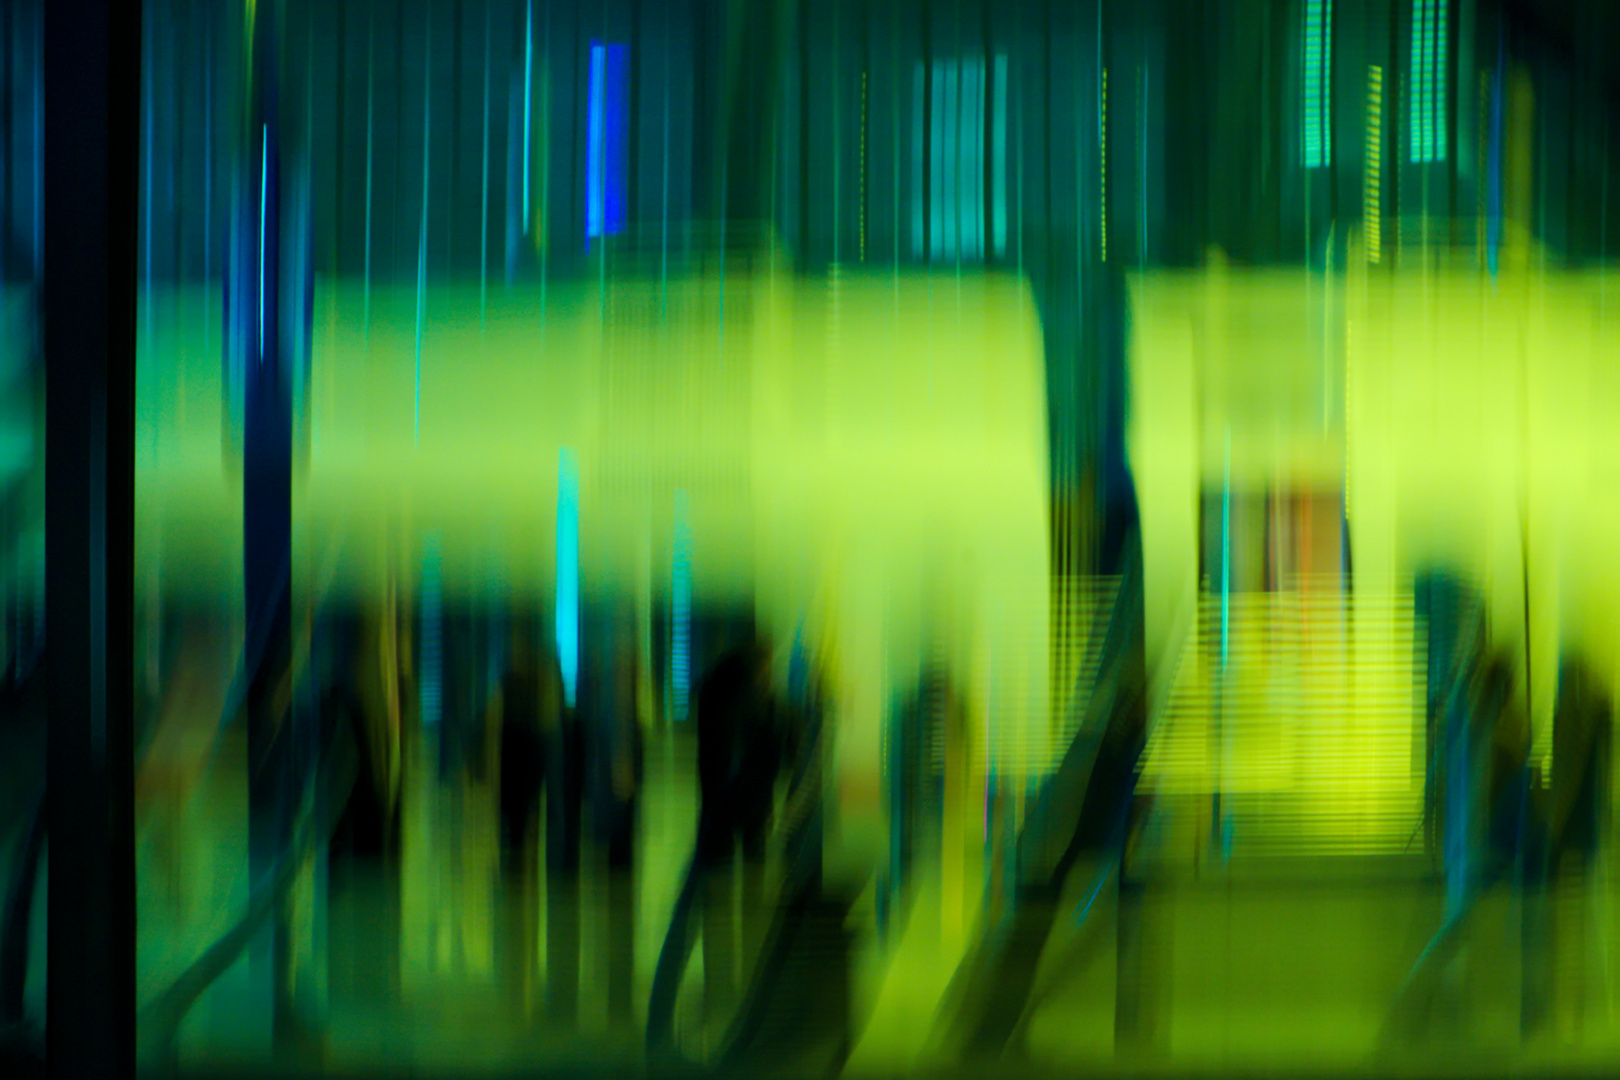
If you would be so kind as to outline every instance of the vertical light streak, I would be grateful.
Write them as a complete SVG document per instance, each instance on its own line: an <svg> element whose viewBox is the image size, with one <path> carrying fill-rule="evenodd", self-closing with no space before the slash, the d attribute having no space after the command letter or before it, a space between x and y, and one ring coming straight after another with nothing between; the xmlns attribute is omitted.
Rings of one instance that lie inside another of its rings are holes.
<svg viewBox="0 0 1620 1080"><path fill-rule="evenodd" d="M580 591L579 540L579 480L577 459L572 450L565 448L559 452L558 492L556 526L556 577L555 636L567 704L571 708L575 704L579 667Z"/></svg>
<svg viewBox="0 0 1620 1080"><path fill-rule="evenodd" d="M143 64L145 105L142 116L145 184L144 229L142 245L145 285L144 309L147 336L151 331L152 277L152 211L154 200L154 129L156 121L156 110L152 55L155 35L151 25L156 13L149 10L143 21L146 42L144 51L149 59Z"/></svg>
<svg viewBox="0 0 1620 1080"><path fill-rule="evenodd" d="M992 118L992 249L997 258L1005 256L1007 233L1007 56L999 53L993 61Z"/></svg>
<svg viewBox="0 0 1620 1080"><path fill-rule="evenodd" d="M867 137L868 115L868 74L863 70L861 78L860 162L859 181L859 259L864 263L866 256L867 227L866 214L867 188Z"/></svg>
<svg viewBox="0 0 1620 1080"><path fill-rule="evenodd" d="M259 224L258 262L258 317L257 322L258 352L258 363L262 365L264 358L266 251L268 174L268 125L262 125Z"/></svg>
<svg viewBox="0 0 1620 1080"><path fill-rule="evenodd" d="M1446 124L1444 90L1446 82L1447 12L1445 0L1413 0L1412 11L1410 61L1412 88L1410 99L1411 156L1413 163L1443 162L1447 152Z"/></svg>
<svg viewBox="0 0 1620 1080"><path fill-rule="evenodd" d="M963 63L963 98L964 246L966 256L977 260L984 254L984 179L985 145L984 130L986 86L984 61L980 59Z"/></svg>
<svg viewBox="0 0 1620 1080"><path fill-rule="evenodd" d="M943 135L943 147L939 175L943 192L942 206L943 240L942 257L955 260L960 257L961 212L959 120L961 103L959 78L961 65L954 59L942 64L943 104L939 129Z"/></svg>
<svg viewBox="0 0 1620 1080"><path fill-rule="evenodd" d="M422 353L425 319L426 274L430 186L431 140L431 27L425 41L424 74L424 111L422 201L420 216L415 329L415 362L413 439L419 442L420 430L422 362Z"/></svg>
<svg viewBox="0 0 1620 1080"><path fill-rule="evenodd" d="M1479 77L1479 87L1476 177L1488 177L1488 160L1490 103L1489 90L1489 72L1481 71ZM1485 259L1489 244L1488 220L1489 193L1477 198L1476 239L1479 257Z"/></svg>
<svg viewBox="0 0 1620 1080"><path fill-rule="evenodd" d="M686 491L677 491L675 495L672 606L671 684L674 716L677 723L687 719L691 681L691 659L692 571L693 541L690 520L690 505Z"/></svg>
<svg viewBox="0 0 1620 1080"><path fill-rule="evenodd" d="M587 196L586 225L587 251L590 239L602 236L604 231L603 155L604 151L604 81L606 61L606 50L602 44L592 43L589 53L586 180Z"/></svg>
<svg viewBox="0 0 1620 1080"><path fill-rule="evenodd" d="M944 159L944 142L943 137L945 99L944 84L944 63L937 60L931 73L932 87L929 123L931 137L929 147L930 166L928 176L929 251L931 259L940 260L944 258L944 204L945 196L941 181Z"/></svg>
<svg viewBox="0 0 1620 1080"><path fill-rule="evenodd" d="M662 176L662 217L660 267L660 319L667 319L668 279L669 211L671 101L670 84L671 50L666 46L663 67L664 93ZM666 5L665 28L665 40L669 41L670 14Z"/></svg>
<svg viewBox="0 0 1620 1080"><path fill-rule="evenodd" d="M842 169L842 153L841 122L843 110L841 106L842 92L840 63L840 50L834 49L832 53L832 85L840 102L831 110L833 131L832 145L833 189L832 210L832 260L834 267L839 263L843 215L841 191ZM830 5L833 39L838 40L838 17L839 5ZM722 271L722 305L723 301L724 276ZM722 215L722 229L725 229L725 219ZM725 257L722 249L722 265Z"/></svg>
<svg viewBox="0 0 1620 1080"><path fill-rule="evenodd" d="M1364 178L1364 227L1366 258L1369 263L1378 264L1381 256L1381 216L1382 72L1380 65L1371 65L1368 72L1367 121Z"/></svg>
<svg viewBox="0 0 1620 1080"><path fill-rule="evenodd" d="M1108 126L1107 122L1108 84L1108 70L1105 66L1101 71L1101 80L1099 96L1099 194L1100 216L1099 233L1100 261L1106 262L1107 256L1108 218L1107 161Z"/></svg>
<svg viewBox="0 0 1620 1080"><path fill-rule="evenodd" d="M1303 164L1307 168L1322 167L1331 164L1331 64L1332 42L1332 0L1307 0L1303 38L1304 100Z"/></svg>
<svg viewBox="0 0 1620 1080"><path fill-rule="evenodd" d="M901 129L902 69L899 58L899 40L896 34L891 40L891 59L890 70L893 81L891 85L892 143L892 182L893 214L891 220L893 235L893 256L896 309L898 310L898 296L899 280L898 275L902 228L901 205ZM895 9L894 19L897 26L899 22L898 9ZM920 153L914 160L914 170L920 161Z"/></svg>
<svg viewBox="0 0 1620 1080"><path fill-rule="evenodd" d="M482 160L480 289L481 330L487 326L487 301L489 214L490 111L490 82L491 6L486 5L482 130Z"/></svg>
<svg viewBox="0 0 1620 1080"><path fill-rule="evenodd" d="M373 11L368 27L366 138L365 221L364 282L363 289L364 321L368 334L371 324L372 238L372 225L374 182L374 109L375 87L374 67L375 53L375 14Z"/></svg>
<svg viewBox="0 0 1620 1080"><path fill-rule="evenodd" d="M624 214L624 148L627 119L622 82L626 67L625 46L594 42L590 45L587 118L586 203L586 246L588 251L590 242L622 231Z"/></svg>
<svg viewBox="0 0 1620 1080"><path fill-rule="evenodd" d="M1139 245L1138 266L1144 269L1147 265L1146 252L1148 233L1148 211L1147 154L1148 142L1147 131L1149 76L1149 67L1144 63L1139 66L1139 133L1137 146L1138 182Z"/></svg>
<svg viewBox="0 0 1620 1080"><path fill-rule="evenodd" d="M214 51L212 37L212 7L204 8L203 22L204 82L203 167L204 185L203 214L204 234L204 281L211 280L211 269L213 198L212 186L213 172L213 155L212 151L213 115ZM36 184L36 208L39 196Z"/></svg>
<svg viewBox="0 0 1620 1080"><path fill-rule="evenodd" d="M523 221L526 227L531 219L531 170L532 148L533 52L533 0L529 0L526 6L525 39L523 125L523 159L522 192Z"/></svg>
<svg viewBox="0 0 1620 1080"><path fill-rule="evenodd" d="M1219 668L1217 686L1217 766L1214 825L1222 858L1230 856L1230 833L1226 823L1228 814L1223 804L1226 783L1227 759L1226 731L1224 709L1229 681L1230 641L1231 557L1231 430L1228 425L1226 437L1222 500L1221 550L1221 601L1219 657Z"/></svg>
<svg viewBox="0 0 1620 1080"><path fill-rule="evenodd" d="M927 253L927 246L924 217L925 207L925 178L924 129L929 120L926 111L925 80L927 76L923 62L919 60L914 68L913 177L912 216L913 256L921 260Z"/></svg>

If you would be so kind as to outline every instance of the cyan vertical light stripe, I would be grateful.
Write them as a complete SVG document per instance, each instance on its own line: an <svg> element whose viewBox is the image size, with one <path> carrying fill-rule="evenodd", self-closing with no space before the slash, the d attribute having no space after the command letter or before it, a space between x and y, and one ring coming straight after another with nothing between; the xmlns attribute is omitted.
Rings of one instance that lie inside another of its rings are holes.
<svg viewBox="0 0 1620 1080"><path fill-rule="evenodd" d="M923 63L918 60L914 74L913 152L913 185L912 214L913 256L920 259L928 253L924 224L925 196L925 175L924 132L928 119L925 102L925 81L926 75Z"/></svg>
<svg viewBox="0 0 1620 1080"><path fill-rule="evenodd" d="M567 705L572 707L576 699L579 663L580 591L579 542L579 485L577 460L571 449L563 448L559 454L556 553L555 637Z"/></svg>
<svg viewBox="0 0 1620 1080"><path fill-rule="evenodd" d="M993 140L993 163L991 201L993 251L998 258L1005 255L1007 240L1007 117L1008 75L1006 54L1001 54L994 57L993 76L993 107L991 128Z"/></svg>
<svg viewBox="0 0 1620 1080"><path fill-rule="evenodd" d="M1413 160L1420 163L1429 160L1427 116L1427 102L1429 86L1427 66L1429 29L1428 30L1430 0L1413 0L1411 35L1410 88L1409 94L1410 132Z"/></svg>
<svg viewBox="0 0 1620 1080"><path fill-rule="evenodd" d="M984 181L984 68L982 59L962 62L962 113L961 122L963 191L962 196L962 246L964 258L978 259L983 255Z"/></svg>
<svg viewBox="0 0 1620 1080"><path fill-rule="evenodd" d="M1445 107L1445 94L1447 83L1447 40L1448 36L1446 0L1431 0L1435 6L1434 27L1433 70L1431 111L1433 118L1432 143L1436 160L1444 160L1448 154L1447 121Z"/></svg>
<svg viewBox="0 0 1620 1080"><path fill-rule="evenodd" d="M1445 106L1447 15L1444 0L1413 0L1412 14L1409 111L1410 123L1411 159L1416 163L1444 161L1447 151Z"/></svg>
<svg viewBox="0 0 1620 1080"><path fill-rule="evenodd" d="M947 61L943 66L943 93L944 99L942 123L944 142L941 174L942 178L944 226L943 257L950 260L959 257L961 250L960 238L962 221L959 129L961 110L960 65L954 61Z"/></svg>
<svg viewBox="0 0 1620 1080"><path fill-rule="evenodd" d="M929 239L930 257L937 260L945 257L944 235L945 204L941 180L946 159L943 137L945 100L943 64L936 63L931 76L932 83L930 128L929 213Z"/></svg>
<svg viewBox="0 0 1620 1080"><path fill-rule="evenodd" d="M531 221L532 106L533 100L533 2L530 0L526 7L523 121L523 161L522 184L523 227L526 231Z"/></svg>
<svg viewBox="0 0 1620 1080"><path fill-rule="evenodd" d="M693 546L688 497L683 490L675 493L672 611L671 681L675 720L679 723L687 719L691 681L692 552Z"/></svg>
<svg viewBox="0 0 1620 1080"><path fill-rule="evenodd" d="M1325 166L1331 164L1331 67L1332 45L1332 0L1307 0L1304 31L1304 165L1308 168Z"/></svg>

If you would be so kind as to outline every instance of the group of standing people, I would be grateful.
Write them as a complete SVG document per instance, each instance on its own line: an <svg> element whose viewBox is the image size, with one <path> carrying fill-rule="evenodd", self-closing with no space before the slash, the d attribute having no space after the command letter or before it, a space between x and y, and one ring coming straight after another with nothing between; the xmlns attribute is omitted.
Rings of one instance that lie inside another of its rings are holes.
<svg viewBox="0 0 1620 1080"><path fill-rule="evenodd" d="M624 1021L633 1016L633 855L643 768L643 745L635 689L637 661L625 634L589 658L574 702L569 701L557 655L538 618L526 612L488 628L469 618L446 617L436 649L436 724L424 727L423 652L408 623L386 611L355 620L333 619L333 663L321 709L328 730L346 731L359 752L360 772L339 818L330 850L333 917L354 923L358 934L331 934L332 988L369 998L392 997L397 989L403 773L407 760L429 760L437 786L462 813L448 815L447 853L461 870L473 820L464 811L486 795L498 827L494 954L509 1002L527 1014L541 1009L563 1021L576 1016L581 978L581 902L588 852L600 853L610 905L606 982L610 1015ZM362 955L342 942L350 938L379 944Z"/></svg>
<svg viewBox="0 0 1620 1080"><path fill-rule="evenodd" d="M441 789L486 791L499 828L494 955L504 997L525 1017L543 1013L564 1024L578 1017L582 984L604 990L610 1022L628 1026L636 1019L636 865L645 773L644 712L650 700L633 620L618 617L590 626L576 686L570 694L549 628L533 612L502 620L488 637L474 640L469 619L445 618L446 633L436 644L437 731L423 728L425 650L412 622L392 607L357 618L331 620L335 647L320 710L328 730L346 731L359 752L360 772L338 822L330 852L334 927L329 946L333 991L377 999L398 993L403 762L435 761ZM759 944L766 922L765 862L779 783L805 749L793 696L779 691L770 646L752 635L720 653L696 686L691 710L695 720L700 808L695 857L706 881L703 924L706 994L729 1007L737 1002L746 954ZM588 883L602 901L606 923L588 972L583 968L582 896ZM424 738L438 741L423 757L411 744ZM452 850L467 839L451 835Z"/></svg>

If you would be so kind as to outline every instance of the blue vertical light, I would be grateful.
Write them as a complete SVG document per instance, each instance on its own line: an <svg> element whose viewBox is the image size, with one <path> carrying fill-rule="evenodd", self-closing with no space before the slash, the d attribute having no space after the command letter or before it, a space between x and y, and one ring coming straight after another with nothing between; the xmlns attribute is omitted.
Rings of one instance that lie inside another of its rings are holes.
<svg viewBox="0 0 1620 1080"><path fill-rule="evenodd" d="M675 497L675 538L673 555L671 677L674 716L677 723L687 718L691 677L692 550L693 546L687 494L679 490Z"/></svg>
<svg viewBox="0 0 1620 1080"><path fill-rule="evenodd" d="M577 461L572 451L565 448L559 454L559 479L557 513L555 634L567 705L572 707L576 698L579 662L580 586L578 519L579 483Z"/></svg>
<svg viewBox="0 0 1620 1080"><path fill-rule="evenodd" d="M593 43L590 49L586 172L587 196L586 233L587 241L603 235L604 213L603 197L604 81L606 62L605 46Z"/></svg>
<svg viewBox="0 0 1620 1080"><path fill-rule="evenodd" d="M586 236L588 249L590 240L618 233L623 229L626 104L624 93L626 64L625 46L592 42L590 53L587 129L587 223Z"/></svg>

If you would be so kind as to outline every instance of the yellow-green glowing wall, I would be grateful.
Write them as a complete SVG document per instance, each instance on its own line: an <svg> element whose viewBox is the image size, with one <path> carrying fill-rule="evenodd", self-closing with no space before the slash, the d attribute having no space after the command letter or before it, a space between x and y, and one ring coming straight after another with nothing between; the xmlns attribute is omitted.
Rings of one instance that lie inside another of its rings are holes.
<svg viewBox="0 0 1620 1080"><path fill-rule="evenodd" d="M559 450L569 447L580 462L581 575L587 596L633 591L638 578L668 582L676 491L689 497L695 587L700 599L750 602L784 635L807 613L815 641L826 641L841 713L841 758L868 773L877 768L879 716L924 649L940 651L968 678L984 736L1009 755L1030 749L1046 729L1048 590L1047 444L1042 340L1027 287L1012 276L835 276L829 282L766 272L717 278L622 278L491 291L485 310L476 287L429 289L418 366L414 290L372 288L370 326L359 282L322 282L317 291L307 454L301 454L295 481L295 566L301 589L375 596L391 566L407 586L419 573L424 535L436 535L447 592L479 590L545 600L551 590ZM140 496L143 559L191 571L169 587L236 589L240 559L240 486L224 440L217 298L201 290L153 297L154 319L142 358Z"/></svg>
<svg viewBox="0 0 1620 1080"><path fill-rule="evenodd" d="M1614 341L1620 298L1610 272L1557 273L1535 257L1507 260L1495 280L1472 267L1355 268L1333 279L1301 272L1237 271L1214 265L1207 272L1146 274L1134 283L1132 458L1142 502L1149 644L1157 657L1178 648L1196 588L1199 486L1219 489L1225 473L1228 430L1233 487L1256 492L1291 476L1303 486L1344 484L1357 593L1379 595L1408 590L1419 567L1438 564L1467 573L1487 595L1496 639L1521 653L1524 622L1523 544L1528 536L1533 681L1538 717L1548 717L1560 649L1580 651L1613 680L1620 663L1620 640L1611 614L1620 600L1620 437L1620 348Z"/></svg>

